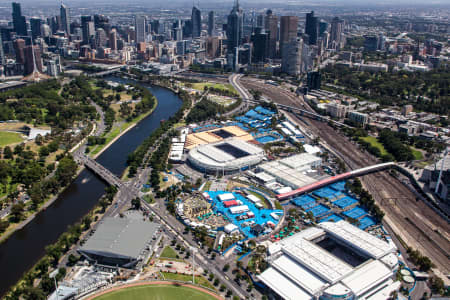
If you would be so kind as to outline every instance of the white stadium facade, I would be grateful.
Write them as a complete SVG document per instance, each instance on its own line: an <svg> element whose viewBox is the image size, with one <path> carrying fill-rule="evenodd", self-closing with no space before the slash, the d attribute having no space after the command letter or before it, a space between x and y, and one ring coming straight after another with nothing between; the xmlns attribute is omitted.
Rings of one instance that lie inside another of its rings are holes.
<svg viewBox="0 0 450 300"><path fill-rule="evenodd" d="M258 276L259 280L283 299L307 300L312 299L328 300L335 299L359 299L376 300L387 299L390 293L399 288L399 282L394 281L395 275L398 268L398 259L395 245L384 241L344 221L337 222L324 222L315 227L308 228L290 237L270 245L268 251L270 267Z"/></svg>
<svg viewBox="0 0 450 300"><path fill-rule="evenodd" d="M189 163L197 169L205 173L215 173L230 174L253 166L261 162L264 158L264 151L262 148L238 138L229 138L218 142L197 146L189 151L188 159Z"/></svg>

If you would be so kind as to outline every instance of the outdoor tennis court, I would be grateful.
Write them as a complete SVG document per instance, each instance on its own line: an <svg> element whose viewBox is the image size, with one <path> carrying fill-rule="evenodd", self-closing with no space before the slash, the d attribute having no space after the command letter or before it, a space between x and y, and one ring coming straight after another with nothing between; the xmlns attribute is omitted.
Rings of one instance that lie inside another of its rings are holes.
<svg viewBox="0 0 450 300"><path fill-rule="evenodd" d="M363 217L368 215L368 212L359 206L357 206L352 209L348 211L342 213L346 216L355 219L359 219Z"/></svg>

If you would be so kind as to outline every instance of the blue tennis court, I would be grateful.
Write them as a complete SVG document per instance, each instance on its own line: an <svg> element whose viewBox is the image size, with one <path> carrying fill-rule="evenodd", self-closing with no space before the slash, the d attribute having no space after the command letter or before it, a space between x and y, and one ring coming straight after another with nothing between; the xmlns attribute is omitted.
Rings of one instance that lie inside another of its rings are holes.
<svg viewBox="0 0 450 300"><path fill-rule="evenodd" d="M331 210L327 207L321 204L318 205L310 209L307 209L306 212L312 212L312 213L315 218L319 218L328 214Z"/></svg>
<svg viewBox="0 0 450 300"><path fill-rule="evenodd" d="M345 181L341 181L337 182L329 186L332 188L332 189L343 192L345 191Z"/></svg>
<svg viewBox="0 0 450 300"><path fill-rule="evenodd" d="M375 220L371 217L370 216L366 216L360 220L359 221L360 225L358 227L363 230L376 224Z"/></svg>
<svg viewBox="0 0 450 300"><path fill-rule="evenodd" d="M224 218L239 227L240 231L249 238L254 238L255 236L251 231L251 226L246 226L242 223L254 222L255 223L250 225L258 224L263 226L269 221L273 222L275 226L280 222L269 215L274 212L281 217L284 211L280 210L262 209L258 209L255 204L250 201L245 197L240 194L236 193L232 193L237 201L242 202L242 205L247 205L250 211L254 213L254 218L248 219L238 220L239 216L248 214L246 212L239 214L231 214L228 207L227 209L222 202L218 200L217 196L222 194L229 193L228 191L207 191L211 198L212 210L216 213L222 214Z"/></svg>
<svg viewBox="0 0 450 300"><path fill-rule="evenodd" d="M313 194L321 198L322 198L329 199L327 200L333 199L342 194L342 193L339 192L328 187L323 187L325 188L322 188L313 192Z"/></svg>
<svg viewBox="0 0 450 300"><path fill-rule="evenodd" d="M346 196L344 197L332 202L335 205L342 209L346 209L345 208L353 205L357 203L358 203L358 201L352 197L348 196Z"/></svg>
<svg viewBox="0 0 450 300"><path fill-rule="evenodd" d="M358 206L357 206L352 209L348 211L342 213L346 216L350 218L357 219L359 219L368 215L368 212L362 208Z"/></svg>
<svg viewBox="0 0 450 300"><path fill-rule="evenodd" d="M343 218L335 214L331 214L331 215L326 217L320 221L320 223L323 222L337 222L343 220Z"/></svg>
<svg viewBox="0 0 450 300"><path fill-rule="evenodd" d="M292 200L292 202L296 205L301 207L305 210L310 209L316 206L317 206L317 201L316 203L315 199L308 195L302 195L304 196L297 197Z"/></svg>
<svg viewBox="0 0 450 300"><path fill-rule="evenodd" d="M260 106L257 106L254 110L259 113L265 115L270 115L270 116L276 113L272 111L267 109Z"/></svg>

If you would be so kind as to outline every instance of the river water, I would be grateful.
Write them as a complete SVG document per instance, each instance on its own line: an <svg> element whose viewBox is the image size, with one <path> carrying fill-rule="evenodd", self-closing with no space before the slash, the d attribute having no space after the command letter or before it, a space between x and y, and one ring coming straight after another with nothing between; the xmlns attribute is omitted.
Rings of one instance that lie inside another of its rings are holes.
<svg viewBox="0 0 450 300"><path fill-rule="evenodd" d="M56 201L45 210L40 212L35 218L22 229L17 231L6 241L0 245L0 297L6 293L10 287L16 283L26 271L30 269L44 254L46 246L55 242L62 233L66 231L69 226L77 222L93 208L103 194L106 184L90 171L85 169L80 174L68 188L60 195ZM99 156L97 161L120 177L126 167L127 155L134 150L159 126L161 120L166 120L176 113L181 106L181 99L173 92L164 88L148 85L147 87L158 100L158 105L154 112L121 137ZM110 77L105 79L123 83L130 82L119 78Z"/></svg>

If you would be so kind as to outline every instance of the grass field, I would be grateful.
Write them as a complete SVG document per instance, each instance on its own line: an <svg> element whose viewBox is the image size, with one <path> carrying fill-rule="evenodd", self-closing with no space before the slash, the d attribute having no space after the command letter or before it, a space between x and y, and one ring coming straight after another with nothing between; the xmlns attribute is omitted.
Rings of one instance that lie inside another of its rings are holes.
<svg viewBox="0 0 450 300"><path fill-rule="evenodd" d="M2 147L8 145L19 143L23 141L23 140L20 134L19 133L11 132L0 132L0 146Z"/></svg>
<svg viewBox="0 0 450 300"><path fill-rule="evenodd" d="M160 257L167 258L171 258L175 259L177 255L177 254L174 249L169 246L166 246L163 250L160 256Z"/></svg>
<svg viewBox="0 0 450 300"><path fill-rule="evenodd" d="M371 146L375 147L379 149L381 153L381 155L383 155L387 154L387 152L384 147L376 138L371 136L366 136L368 137L363 137L359 138L371 144Z"/></svg>
<svg viewBox="0 0 450 300"><path fill-rule="evenodd" d="M188 300L192 299L205 300L215 299L215 298L207 294L197 290L187 287L183 286L169 285L148 285L146 286L138 286L126 288L108 293L95 298L95 300L123 300L127 299L140 300L176 300L181 299Z"/></svg>
<svg viewBox="0 0 450 300"><path fill-rule="evenodd" d="M414 159L417 160L421 160L423 159L423 155L421 151L414 148L415 147L410 147L411 150L414 156Z"/></svg>
<svg viewBox="0 0 450 300"><path fill-rule="evenodd" d="M177 280L181 281L190 282L192 281L192 275L177 274L173 273L166 272L162 272L163 275L166 280ZM212 284L212 283L202 276L197 275L196 277L195 275L195 283L213 290L215 290L215 288Z"/></svg>
<svg viewBox="0 0 450 300"><path fill-rule="evenodd" d="M192 84L192 88L200 91L203 91L205 86L210 87L212 87L216 89L224 90L228 90L232 92L237 94L237 92L233 87L231 84L225 84L204 82L202 83L194 83Z"/></svg>

